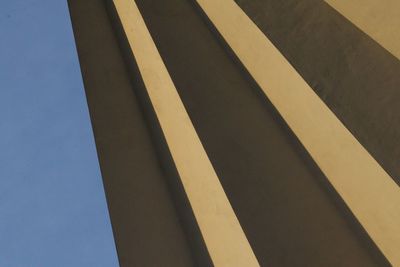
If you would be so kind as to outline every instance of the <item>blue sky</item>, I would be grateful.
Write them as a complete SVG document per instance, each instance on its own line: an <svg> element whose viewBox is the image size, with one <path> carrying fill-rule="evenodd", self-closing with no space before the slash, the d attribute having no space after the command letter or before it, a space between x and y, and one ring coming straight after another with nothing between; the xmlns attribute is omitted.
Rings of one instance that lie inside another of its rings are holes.
<svg viewBox="0 0 400 267"><path fill-rule="evenodd" d="M87 267L118 266L117 259L94 142L67 5L65 0L2 0L0 4L0 267L76 267L83 266Z"/></svg>

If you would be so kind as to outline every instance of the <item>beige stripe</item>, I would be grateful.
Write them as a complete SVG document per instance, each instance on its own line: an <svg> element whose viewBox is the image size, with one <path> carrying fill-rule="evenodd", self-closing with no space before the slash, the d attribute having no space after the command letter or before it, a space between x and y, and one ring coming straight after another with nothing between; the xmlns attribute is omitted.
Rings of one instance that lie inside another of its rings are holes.
<svg viewBox="0 0 400 267"><path fill-rule="evenodd" d="M141 15L134 1L130 0L114 0L114 4L121 21L131 49L136 60L151 101L159 121L186 192L212 260L215 266L259 266L254 254L227 198L216 174L196 133L164 64L150 35Z"/></svg>
<svg viewBox="0 0 400 267"><path fill-rule="evenodd" d="M368 35L400 60L400 0L324 0L330 5Z"/></svg>
<svg viewBox="0 0 400 267"><path fill-rule="evenodd" d="M302 78L266 37L236 4L233 0L196 0L204 11L276 108L313 158L377 245L393 265L400 266L400 189L381 167L360 144L319 98Z"/></svg>

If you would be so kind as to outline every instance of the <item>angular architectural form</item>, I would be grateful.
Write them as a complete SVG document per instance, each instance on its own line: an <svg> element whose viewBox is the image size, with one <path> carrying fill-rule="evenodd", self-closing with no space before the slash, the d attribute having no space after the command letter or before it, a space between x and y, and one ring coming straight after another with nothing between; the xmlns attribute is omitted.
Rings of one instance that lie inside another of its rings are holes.
<svg viewBox="0 0 400 267"><path fill-rule="evenodd" d="M359 22L360 15L341 1L304 0L299 1L257 0L68 0L116 243L121 266L400 266L400 169L397 161L400 155L400 91L400 63L397 57L399 17L389 20L379 12L388 8L400 8L400 4L388 0L382 1L382 7L369 9L383 25L393 25L393 40L386 27L383 38L367 21Z"/></svg>

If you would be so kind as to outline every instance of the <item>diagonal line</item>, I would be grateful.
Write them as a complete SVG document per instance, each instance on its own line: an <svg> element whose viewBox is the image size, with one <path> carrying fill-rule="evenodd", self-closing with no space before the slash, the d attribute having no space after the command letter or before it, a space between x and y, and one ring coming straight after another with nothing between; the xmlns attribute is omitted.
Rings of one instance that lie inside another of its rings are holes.
<svg viewBox="0 0 400 267"><path fill-rule="evenodd" d="M400 247L400 188L336 117L266 37L238 6L231 0L196 0L200 6L245 67L252 76L327 177L330 182L343 199L363 227L390 262L395 266L400 266L400 255L398 251Z"/></svg>
<svg viewBox="0 0 400 267"><path fill-rule="evenodd" d="M400 1L396 0L350 0L325 0L328 4L349 20L397 58L400 59Z"/></svg>
<svg viewBox="0 0 400 267"><path fill-rule="evenodd" d="M151 37L135 2L131 0L114 0L113 2L121 22L130 47L136 60L142 78L166 140L186 193L192 208L209 253L215 266L259 266L254 254L214 170L181 101L174 85Z"/></svg>

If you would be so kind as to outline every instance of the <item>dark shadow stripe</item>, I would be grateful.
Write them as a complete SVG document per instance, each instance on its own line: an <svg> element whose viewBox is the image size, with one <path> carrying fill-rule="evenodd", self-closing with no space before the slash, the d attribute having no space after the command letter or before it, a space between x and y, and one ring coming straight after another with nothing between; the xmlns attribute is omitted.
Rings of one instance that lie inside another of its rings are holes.
<svg viewBox="0 0 400 267"><path fill-rule="evenodd" d="M196 266L206 267L213 266L212 261L206 247L192 209L177 170L155 111L151 102L150 97L142 79L138 66L131 49L126 35L112 0L106 0L108 12L113 23L115 33L118 37L119 41L119 46L123 53L125 63L129 72L130 78L136 90L134 90L140 102L147 124L151 131L149 133L152 137L158 157L161 161L162 167L168 178L167 181L172 194L171 198L173 199L182 221L185 232L196 261Z"/></svg>
<svg viewBox="0 0 400 267"><path fill-rule="evenodd" d="M260 94L260 90L234 61L212 32L194 7L191 1L179 0L138 0L137 3L195 127L257 257L262 266L388 266L387 262L379 253L352 216L348 213L340 199L327 183L326 179L269 103Z"/></svg>
<svg viewBox="0 0 400 267"><path fill-rule="evenodd" d="M173 163L166 161L167 156L159 157L159 143L163 143L162 138L153 137L159 142L153 142L152 133L146 120L137 94L144 89L137 75L133 74L127 69L117 41L116 34L112 28L103 0L70 0L69 5L90 112L107 199L117 247L120 265L125 267L140 266L197 266L194 260L179 216L167 181L175 180ZM190 236L197 236L193 231ZM174 193L180 189L176 186ZM168 165L169 172L165 169Z"/></svg>
<svg viewBox="0 0 400 267"><path fill-rule="evenodd" d="M400 61L387 51L322 0L235 0L239 5L296 69L306 81L335 114L398 184L400 183L400 122Z"/></svg>

